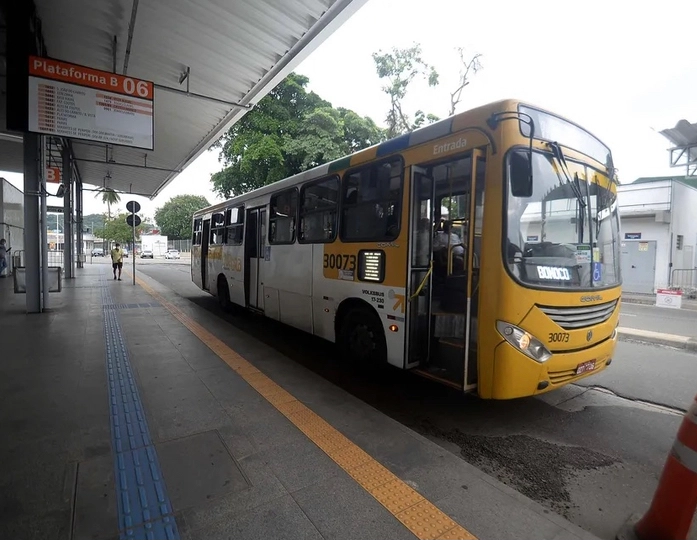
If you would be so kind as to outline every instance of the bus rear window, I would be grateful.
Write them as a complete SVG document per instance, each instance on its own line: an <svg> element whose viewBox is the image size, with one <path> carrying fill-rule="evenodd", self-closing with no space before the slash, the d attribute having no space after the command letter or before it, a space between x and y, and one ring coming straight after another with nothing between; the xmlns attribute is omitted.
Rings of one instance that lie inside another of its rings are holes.
<svg viewBox="0 0 697 544"><path fill-rule="evenodd" d="M400 212L402 193L403 166L400 158L374 164L349 173L344 178L341 229L341 239L348 242L389 241L396 239L400 229Z"/></svg>

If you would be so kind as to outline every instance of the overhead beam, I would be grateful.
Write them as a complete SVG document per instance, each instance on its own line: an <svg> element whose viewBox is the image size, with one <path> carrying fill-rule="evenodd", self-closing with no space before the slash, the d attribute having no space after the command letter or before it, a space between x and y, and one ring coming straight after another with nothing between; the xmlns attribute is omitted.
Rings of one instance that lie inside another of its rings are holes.
<svg viewBox="0 0 697 544"><path fill-rule="evenodd" d="M101 160L81 158L76 157L74 160L77 162L81 162L99 164L107 165L112 166L118 166L150 170L160 171L172 173L181 173L181 170L163 168L159 167L154 167L145 165L141 165Z"/></svg>

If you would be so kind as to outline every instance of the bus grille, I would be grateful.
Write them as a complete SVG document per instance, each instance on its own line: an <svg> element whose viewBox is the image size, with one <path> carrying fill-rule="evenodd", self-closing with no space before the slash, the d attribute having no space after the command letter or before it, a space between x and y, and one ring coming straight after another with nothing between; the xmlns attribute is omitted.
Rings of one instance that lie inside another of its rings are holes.
<svg viewBox="0 0 697 544"><path fill-rule="evenodd" d="M561 327L568 330L583 328L599 324L604 322L611 316L615 309L617 304L617 300L605 303L591 306L579 307L539 307L545 314Z"/></svg>

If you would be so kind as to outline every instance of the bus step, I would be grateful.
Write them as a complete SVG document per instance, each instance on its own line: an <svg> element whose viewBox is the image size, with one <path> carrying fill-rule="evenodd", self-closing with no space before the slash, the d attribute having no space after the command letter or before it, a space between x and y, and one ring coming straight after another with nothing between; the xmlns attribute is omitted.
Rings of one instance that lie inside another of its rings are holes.
<svg viewBox="0 0 697 544"><path fill-rule="evenodd" d="M439 342L446 345L458 348L464 349L465 342L464 338L455 338L443 337L439 338Z"/></svg>
<svg viewBox="0 0 697 544"><path fill-rule="evenodd" d="M438 314L434 316L435 318L435 323L433 335L438 338L464 338L464 334L466 322L465 314Z"/></svg>

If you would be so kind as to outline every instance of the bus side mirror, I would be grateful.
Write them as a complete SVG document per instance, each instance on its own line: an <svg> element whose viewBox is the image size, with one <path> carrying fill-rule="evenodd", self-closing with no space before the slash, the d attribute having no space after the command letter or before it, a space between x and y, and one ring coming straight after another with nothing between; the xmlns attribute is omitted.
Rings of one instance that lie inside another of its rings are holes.
<svg viewBox="0 0 697 544"><path fill-rule="evenodd" d="M512 195L516 197L530 197L533 193L533 180L531 159L529 151L516 151L512 153L510 158L509 177Z"/></svg>

